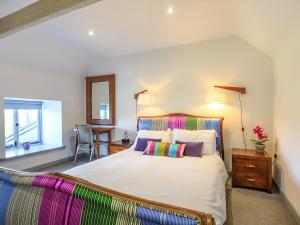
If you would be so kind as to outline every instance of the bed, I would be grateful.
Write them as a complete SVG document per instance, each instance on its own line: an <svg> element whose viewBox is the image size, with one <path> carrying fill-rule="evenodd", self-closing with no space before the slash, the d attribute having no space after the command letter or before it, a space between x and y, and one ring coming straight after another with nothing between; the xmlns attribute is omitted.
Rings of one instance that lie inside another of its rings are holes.
<svg viewBox="0 0 300 225"><path fill-rule="evenodd" d="M22 199L27 199L34 202L34 210L27 210L26 220L32 222L26 224L133 224L151 225L162 224L179 225L183 224L220 225L226 221L226 206L225 185L227 178L226 170L222 159L224 155L222 129L223 118L204 117L181 114L172 114L158 117L140 117L138 123L138 130L164 130L177 128L191 130L213 130L217 131L216 146L216 153L212 155L205 155L201 158L193 157L175 158L144 155L140 152L134 151L134 146L121 152L66 171L62 174L29 174L0 168L0 223L8 220L15 221L11 224L25 224L20 220L16 223L16 215L25 214L16 206L19 202L28 208L27 204ZM57 216L61 219L56 218L59 206L62 211ZM63 200L57 196L63 192ZM9 195L8 197L1 197L1 194ZM53 204L55 197L57 201Z"/></svg>

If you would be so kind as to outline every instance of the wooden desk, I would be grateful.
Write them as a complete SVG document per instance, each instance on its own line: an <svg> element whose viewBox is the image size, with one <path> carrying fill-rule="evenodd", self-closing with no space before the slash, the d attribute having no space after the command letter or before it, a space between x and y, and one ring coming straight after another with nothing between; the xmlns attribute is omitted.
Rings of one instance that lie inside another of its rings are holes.
<svg viewBox="0 0 300 225"><path fill-rule="evenodd" d="M101 143L100 139L100 135L106 133L108 134L108 141L106 142L101 142L103 143L107 143L108 145L108 155L110 155L111 137L111 132L113 128L94 127L91 127L93 133L96 137L96 152L97 160L100 156L100 147ZM78 147L78 143L77 132L75 128L74 132L75 130L76 138L75 136L76 141L74 154L75 156L77 145Z"/></svg>
<svg viewBox="0 0 300 225"><path fill-rule="evenodd" d="M100 156L100 134L102 134L107 133L108 135L108 155L110 155L111 138L111 132L113 128L104 128L96 127L92 127L92 130L96 137L96 155L98 159ZM106 142L101 142L104 143Z"/></svg>

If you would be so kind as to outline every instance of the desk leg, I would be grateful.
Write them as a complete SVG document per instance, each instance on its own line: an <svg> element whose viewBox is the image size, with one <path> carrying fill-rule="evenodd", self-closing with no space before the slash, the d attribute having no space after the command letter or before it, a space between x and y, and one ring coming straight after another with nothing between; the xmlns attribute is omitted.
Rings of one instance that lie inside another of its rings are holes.
<svg viewBox="0 0 300 225"><path fill-rule="evenodd" d="M112 154L110 152L111 141L112 143L111 136L111 131L108 131L108 155Z"/></svg>
<svg viewBox="0 0 300 225"><path fill-rule="evenodd" d="M96 138L96 155L97 159L99 159L100 151L100 142L99 137L100 139L99 135L101 135L97 132L95 132Z"/></svg>

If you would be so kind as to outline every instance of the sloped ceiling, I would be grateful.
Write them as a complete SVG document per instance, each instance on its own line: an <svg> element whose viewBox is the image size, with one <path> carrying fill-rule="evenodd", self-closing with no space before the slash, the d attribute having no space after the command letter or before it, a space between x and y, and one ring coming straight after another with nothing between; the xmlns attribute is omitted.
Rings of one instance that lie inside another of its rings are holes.
<svg viewBox="0 0 300 225"><path fill-rule="evenodd" d="M233 32L233 24L232 5L225 1L213 0L126 0L105 0L100 2L76 11L48 22L36 27L36 32L42 32L59 40L70 43L104 57L109 57L142 51L173 46L215 38L232 34ZM174 11L173 15L168 15L167 11L168 7L173 7ZM93 29L95 34L92 38L88 36L88 29Z"/></svg>
<svg viewBox="0 0 300 225"><path fill-rule="evenodd" d="M271 57L275 55L281 44L287 37L289 33L299 22L300 0L295 0L164 0L105 0L41 24L0 40L0 57L4 58L2 47L8 51L9 42L16 43L17 39L22 39L22 46L15 45L24 49L23 56L30 53L30 49L26 49L27 44L38 53L43 53L42 49L47 43L51 38L52 43L58 43L55 49L55 44L51 45L52 57L44 59L52 62L51 66L57 63L55 55L62 51L67 52L65 57L72 55L75 63L79 64L83 67L96 57L104 58L144 51L174 46L213 39L226 36L238 36L247 41ZM174 13L170 15L166 12L169 7L174 8ZM68 67L68 59L65 64L61 64L57 67ZM87 35L91 28L94 32L94 36ZM12 43L10 47L12 51L17 51ZM16 57L21 63L22 55ZM37 62L47 65L39 59ZM0 8L4 5L1 1ZM31 53L30 57L35 58Z"/></svg>
<svg viewBox="0 0 300 225"><path fill-rule="evenodd" d="M54 39L42 34L34 34L30 29L21 31L16 34L0 39L0 64L8 64L35 70L39 71L45 74L63 75L72 76L82 76L86 71L86 69L93 57L83 51L79 50L72 45L67 45Z"/></svg>
<svg viewBox="0 0 300 225"><path fill-rule="evenodd" d="M98 3L45 23L36 27L36 31L45 33L61 41L68 42L104 57L108 57L153 49L161 48L217 38L223 36L238 35L269 55L273 56L290 29L294 26L297 21L296 17L300 10L300 0L183 0L105 0ZM89 29L93 29L96 35L92 38L87 35ZM174 12L171 16L167 12L168 7L173 7Z"/></svg>
<svg viewBox="0 0 300 225"><path fill-rule="evenodd" d="M259 49L267 54L271 57L274 57L284 41L288 38L292 30L300 26L300 0L234 0L234 6L235 4L236 24L235 33L239 36L252 44Z"/></svg>
<svg viewBox="0 0 300 225"><path fill-rule="evenodd" d="M12 13L19 10L20 9L37 1L39 0L1 0L0 3L0 18Z"/></svg>

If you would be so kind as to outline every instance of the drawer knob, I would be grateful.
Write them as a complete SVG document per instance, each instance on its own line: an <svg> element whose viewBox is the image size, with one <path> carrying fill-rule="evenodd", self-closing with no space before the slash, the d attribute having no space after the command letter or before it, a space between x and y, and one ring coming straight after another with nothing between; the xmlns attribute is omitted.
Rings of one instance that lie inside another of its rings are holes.
<svg viewBox="0 0 300 225"><path fill-rule="evenodd" d="M250 182L254 182L257 181L253 178L247 178L246 180Z"/></svg>
<svg viewBox="0 0 300 225"><path fill-rule="evenodd" d="M247 164L246 167L249 168L255 168L256 166L251 164Z"/></svg>

